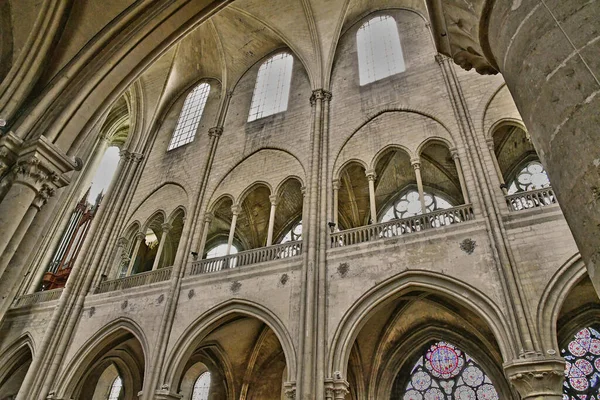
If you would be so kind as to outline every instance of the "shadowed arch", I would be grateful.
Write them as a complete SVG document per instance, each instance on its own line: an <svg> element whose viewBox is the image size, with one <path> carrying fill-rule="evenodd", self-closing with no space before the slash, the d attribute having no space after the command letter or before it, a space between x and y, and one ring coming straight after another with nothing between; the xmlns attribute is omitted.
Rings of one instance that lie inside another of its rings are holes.
<svg viewBox="0 0 600 400"><path fill-rule="evenodd" d="M385 281L371 289L358 299L351 308L347 311L336 329L333 339L327 365L330 376L336 371L342 372L342 376L346 376L347 366L351 348L358 334L367 321L369 316L378 308L396 299L404 293L413 289L419 289L436 293L441 296L446 297L474 312L478 316L489 326L497 341L504 360L513 359L517 354L511 334L507 329L509 325L498 306L483 294L460 281L438 273L420 270L411 270L399 274Z"/></svg>
<svg viewBox="0 0 600 400"><path fill-rule="evenodd" d="M4 352L0 356L0 397L9 396L6 398L12 398L11 395L16 395L21 387L34 356L34 349L32 337L29 333L25 333L7 347Z"/></svg>
<svg viewBox="0 0 600 400"><path fill-rule="evenodd" d="M449 149L451 149L455 148L455 146L450 140L440 137L436 136L434 137L430 137L421 142L417 148L416 153L417 155L421 155L424 149L433 144L438 144L444 146Z"/></svg>
<svg viewBox="0 0 600 400"><path fill-rule="evenodd" d="M89 367L96 366L107 360L103 360L102 355L106 349L118 342L121 339L130 335L138 342L142 350L144 365L148 365L148 358L149 350L147 340L140 326L134 321L128 318L122 317L111 322L105 326L83 344L80 349L76 352L72 360L64 370L62 374L58 376L56 387L59 397L69 398L76 391L89 372ZM141 378L145 382L146 369L145 367Z"/></svg>
<svg viewBox="0 0 600 400"><path fill-rule="evenodd" d="M205 337L218 327L226 317L232 317L238 314L255 318L266 324L276 335L283 349L287 367L287 381L294 381L296 376L296 355L291 336L280 319L273 312L258 304L247 300L237 299L232 299L213 307L193 322L180 337L167 359L166 366L161 374L163 382L173 387L178 383L184 371L186 362Z"/></svg>
<svg viewBox="0 0 600 400"><path fill-rule="evenodd" d="M267 188L268 189L270 194L274 194L272 186L268 183L264 181L255 181L245 189L242 192L239 196L237 200L238 201L233 204L241 205L250 193L256 189L262 186Z"/></svg>
<svg viewBox="0 0 600 400"><path fill-rule="evenodd" d="M374 170L381 159L386 154L391 151L399 151L403 152L407 154L409 158L412 158L413 156L412 152L406 147L402 145L398 144L390 144L385 146L375 154L369 165L369 169Z"/></svg>

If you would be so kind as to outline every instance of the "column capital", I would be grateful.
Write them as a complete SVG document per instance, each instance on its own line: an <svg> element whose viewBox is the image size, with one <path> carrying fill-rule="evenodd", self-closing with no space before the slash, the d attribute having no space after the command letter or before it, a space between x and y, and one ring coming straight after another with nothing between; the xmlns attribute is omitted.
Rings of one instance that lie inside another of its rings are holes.
<svg viewBox="0 0 600 400"><path fill-rule="evenodd" d="M169 389L168 385L163 385L163 388L160 389L155 392L154 400L179 400L183 398L183 395L178 394L176 393L172 393ZM140 395L141 397L141 393L140 391Z"/></svg>
<svg viewBox="0 0 600 400"><path fill-rule="evenodd" d="M285 382L284 385L284 394L285 398L291 400L295 400L296 398L296 382Z"/></svg>
<svg viewBox="0 0 600 400"><path fill-rule="evenodd" d="M334 190L339 190L340 188L340 183L339 179L334 179L332 182L333 191Z"/></svg>
<svg viewBox="0 0 600 400"><path fill-rule="evenodd" d="M325 397L329 399L340 400L344 400L349 392L349 383L345 380L340 377L337 377L333 379L325 379Z"/></svg>
<svg viewBox="0 0 600 400"><path fill-rule="evenodd" d="M303 196L304 197L305 197L307 192L307 188L306 186L302 186L300 189L301 193Z"/></svg>
<svg viewBox="0 0 600 400"><path fill-rule="evenodd" d="M213 127L209 129L209 137L213 137L218 138L222 136L224 130L222 126L216 126L218 127Z"/></svg>
<svg viewBox="0 0 600 400"><path fill-rule="evenodd" d="M269 198L270 202L272 206L277 206L279 199L280 198L276 195L270 195Z"/></svg>
<svg viewBox="0 0 600 400"><path fill-rule="evenodd" d="M421 165L421 162L419 157L414 157L416 158L411 158L410 162L412 166L415 170L420 169Z"/></svg>
<svg viewBox="0 0 600 400"><path fill-rule="evenodd" d="M125 237L120 237L117 241L117 247L124 248L126 247L129 242Z"/></svg>
<svg viewBox="0 0 600 400"><path fill-rule="evenodd" d="M231 210L234 216L240 215L239 214L241 210L241 206L237 204L233 204L235 205L232 205Z"/></svg>
<svg viewBox="0 0 600 400"><path fill-rule="evenodd" d="M365 171L367 179L374 182L376 180L377 176L375 170L371 169Z"/></svg>
<svg viewBox="0 0 600 400"><path fill-rule="evenodd" d="M458 148L451 148L449 149L452 159L455 160L459 158Z"/></svg>
<svg viewBox="0 0 600 400"><path fill-rule="evenodd" d="M310 102L313 107L316 103L316 101L330 101L332 97L332 93L324 89L316 89L315 91L314 89L310 98Z"/></svg>
<svg viewBox="0 0 600 400"><path fill-rule="evenodd" d="M47 185L43 185L36 197L32 203L32 207L33 206L38 209L38 211L46 204L49 199L50 198L54 196L55 192L55 190L51 187Z"/></svg>
<svg viewBox="0 0 600 400"><path fill-rule="evenodd" d="M163 233L166 233L172 229L174 227L169 223L163 223L161 226Z"/></svg>
<svg viewBox="0 0 600 400"><path fill-rule="evenodd" d="M18 157L19 150L23 142L23 140L15 135L11 132L7 132L6 134L0 136L0 176L9 169L16 161Z"/></svg>
<svg viewBox="0 0 600 400"><path fill-rule="evenodd" d="M214 217L214 214L211 212L206 212L204 215L204 222L207 223L211 223Z"/></svg>
<svg viewBox="0 0 600 400"><path fill-rule="evenodd" d="M509 380L515 387L523 399L562 399L565 365L565 361L560 357L553 357L536 356L528 358L518 359L504 364L504 371Z"/></svg>
<svg viewBox="0 0 600 400"><path fill-rule="evenodd" d="M487 138L486 141L486 143L488 147L491 151L494 151L495 147L494 141L493 138Z"/></svg>
<svg viewBox="0 0 600 400"><path fill-rule="evenodd" d="M145 233L141 232L137 232L135 235L135 239L138 241L140 241L144 240L146 236Z"/></svg>

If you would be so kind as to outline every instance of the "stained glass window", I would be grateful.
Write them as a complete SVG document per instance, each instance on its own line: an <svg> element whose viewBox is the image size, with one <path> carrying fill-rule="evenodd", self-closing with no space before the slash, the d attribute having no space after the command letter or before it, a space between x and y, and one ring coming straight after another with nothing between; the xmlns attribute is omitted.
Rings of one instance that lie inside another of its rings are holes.
<svg viewBox="0 0 600 400"><path fill-rule="evenodd" d="M113 382L111 386L111 387L107 400L118 400L122 390L122 380L120 376L117 376Z"/></svg>
<svg viewBox="0 0 600 400"><path fill-rule="evenodd" d="M401 219L419 215L422 213L418 191L411 190L398 197L390 207L384 212L380 222L387 222L396 219ZM425 205L427 213L442 209L447 209L453 207L448 201L438 196L427 193L424 193Z"/></svg>
<svg viewBox="0 0 600 400"><path fill-rule="evenodd" d="M404 71L405 71L405 66L398 29L396 22L391 16L377 16L364 23L359 29L357 33L357 47L358 53L360 85L364 85Z"/></svg>
<svg viewBox="0 0 600 400"><path fill-rule="evenodd" d="M292 241L298 241L302 239L302 221L298 221L297 223L293 225L291 229L286 233L281 241L282 244L285 243Z"/></svg>
<svg viewBox="0 0 600 400"><path fill-rule="evenodd" d="M248 119L249 122L271 115L287 110L291 81L293 62L293 57L287 53L280 53L270 58L262 64L259 70L255 86Z"/></svg>
<svg viewBox="0 0 600 400"><path fill-rule="evenodd" d="M579 331L569 343L566 348L561 350L561 354L565 359L566 363L565 370L565 380L563 390L563 400L599 400L600 376L600 333L594 328L588 327Z"/></svg>
<svg viewBox="0 0 600 400"><path fill-rule="evenodd" d="M209 393L211 380L211 376L210 372L205 372L199 376L199 377L196 381L193 389L192 396L191 400L208 400Z"/></svg>
<svg viewBox="0 0 600 400"><path fill-rule="evenodd" d="M402 400L450 400L454 399L465 400L498 400L499 396L491 381L479 365L468 355L453 345L446 342L437 342L429 347L423 356L421 356L411 371L410 379L405 388Z"/></svg>
<svg viewBox="0 0 600 400"><path fill-rule="evenodd" d="M514 194L514 193L540 189L550 186L550 182L547 174L542 164L538 161L531 161L524 166L510 185L509 184L508 194Z"/></svg>
<svg viewBox="0 0 600 400"><path fill-rule="evenodd" d="M174 132L167 150L171 150L193 141L201 119L203 112L210 90L210 85L206 83L202 83L191 91L186 98L181 112Z"/></svg>

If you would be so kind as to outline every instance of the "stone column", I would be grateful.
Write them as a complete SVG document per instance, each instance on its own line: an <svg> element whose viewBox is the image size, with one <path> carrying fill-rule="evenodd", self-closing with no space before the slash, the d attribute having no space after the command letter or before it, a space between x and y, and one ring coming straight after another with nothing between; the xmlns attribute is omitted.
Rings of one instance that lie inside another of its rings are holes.
<svg viewBox="0 0 600 400"><path fill-rule="evenodd" d="M339 221L339 194L340 184L338 179L334 179L332 184L333 190L333 221L335 224L335 229L339 229L338 223Z"/></svg>
<svg viewBox="0 0 600 400"><path fill-rule="evenodd" d="M459 154L457 149L450 149L451 155L455 163L455 167L456 167L460 185L465 205L466 204L470 204L470 201L466 185L463 171L460 160Z"/></svg>
<svg viewBox="0 0 600 400"><path fill-rule="evenodd" d="M369 192L370 208L371 220L371 224L377 224L377 212L376 205L375 190L375 186L376 174L374 170L367 170L366 175L368 180Z"/></svg>
<svg viewBox="0 0 600 400"><path fill-rule="evenodd" d="M597 292L600 292L600 152L600 135L598 131L600 124L600 66L598 59L600 48L600 8L597 1L572 0L568 1L544 0L537 1L497 0L486 14L484 31L479 34L479 38L493 38L482 44L487 54L502 74L519 110L538 153L548 173L557 197Z"/></svg>
<svg viewBox="0 0 600 400"><path fill-rule="evenodd" d="M137 255L138 252L142 242L145 238L145 233L141 232L138 232L135 237L135 241L132 253L131 254L131 259L130 259L127 271L126 276L130 276L132 275L135 262Z"/></svg>
<svg viewBox="0 0 600 400"><path fill-rule="evenodd" d="M228 243L226 255L229 255L230 253L233 242L238 215L240 210L240 206L236 205L233 205L231 209L233 214L230 229L228 240Z"/></svg>
<svg viewBox="0 0 600 400"><path fill-rule="evenodd" d="M211 224L214 217L213 213L207 212L209 213L205 213L204 218L204 228L203 228L201 240L200 245L198 251L199 258L202 259L205 250L208 233Z"/></svg>
<svg viewBox="0 0 600 400"><path fill-rule="evenodd" d="M171 225L167 223L163 223L165 224L162 224L162 234L158 249L157 248L157 253L153 264L152 271L154 271L158 269L160 264L160 260L161 260L164 247L166 241L170 230L173 229Z"/></svg>
<svg viewBox="0 0 600 400"><path fill-rule="evenodd" d="M500 167L496 156L494 146L494 142L492 138L490 138L486 140L494 166L497 175L500 183L500 187L502 190L505 196L509 193L508 192L506 184Z"/></svg>
<svg viewBox="0 0 600 400"><path fill-rule="evenodd" d="M421 205L421 213L424 214L427 212L426 207L424 196L424 192L422 179L420 171L421 164L419 158L414 158L416 159L411 159L411 164L415 172L416 179L419 197Z"/></svg>
<svg viewBox="0 0 600 400"><path fill-rule="evenodd" d="M564 379L565 363L563 359L559 357L552 358L548 357L539 356L537 357L520 359L504 364L505 373L511 383L517 390L523 400L559 400L563 398L563 385Z"/></svg>
<svg viewBox="0 0 600 400"><path fill-rule="evenodd" d="M347 381L340 378L333 379L329 379L325 381L325 400L345 400L346 396L349 392L349 384Z"/></svg>
<svg viewBox="0 0 600 400"><path fill-rule="evenodd" d="M270 211L267 240L266 246L270 246L272 245L275 216L277 204L278 200L277 195L272 195L269 197L271 206Z"/></svg>

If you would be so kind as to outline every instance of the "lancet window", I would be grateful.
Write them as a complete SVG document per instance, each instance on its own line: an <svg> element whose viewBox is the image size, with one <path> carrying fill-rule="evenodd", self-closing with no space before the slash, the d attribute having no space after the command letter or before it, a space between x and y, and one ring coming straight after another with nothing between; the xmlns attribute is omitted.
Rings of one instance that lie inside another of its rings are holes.
<svg viewBox="0 0 600 400"><path fill-rule="evenodd" d="M196 87L187 95L174 132L168 147L168 151L174 149L189 143L193 141L201 119L207 100L210 90L210 85L207 83L202 83Z"/></svg>
<svg viewBox="0 0 600 400"><path fill-rule="evenodd" d="M359 29L356 35L358 55L360 84L364 85L387 77L405 71L405 63L402 51L400 38L396 21L391 16L384 15L373 18L364 23Z"/></svg>
<svg viewBox="0 0 600 400"><path fill-rule="evenodd" d="M419 359L411 371L409 380L404 389L403 400L427 400L431 399L442 400L462 399L477 400L495 400L499 399L497 391L489 378L478 363L474 359L452 344L440 341L431 345Z"/></svg>
<svg viewBox="0 0 600 400"><path fill-rule="evenodd" d="M209 393L210 389L211 380L211 376L210 372L205 372L199 376L194 385L192 396L192 400L208 400Z"/></svg>
<svg viewBox="0 0 600 400"><path fill-rule="evenodd" d="M293 63L293 57L287 53L280 53L270 58L262 64L259 70L255 86L248 119L249 122L271 115L287 110L290 89Z"/></svg>
<svg viewBox="0 0 600 400"><path fill-rule="evenodd" d="M563 400L598 400L600 385L600 334L597 329L590 327L586 327L577 332L573 338L561 352L566 362L565 375L565 380L563 386Z"/></svg>
<svg viewBox="0 0 600 400"><path fill-rule="evenodd" d="M113 382L111 386L109 394L107 398L107 400L119 400L120 394L121 396L122 386L122 380L120 376L117 376Z"/></svg>

